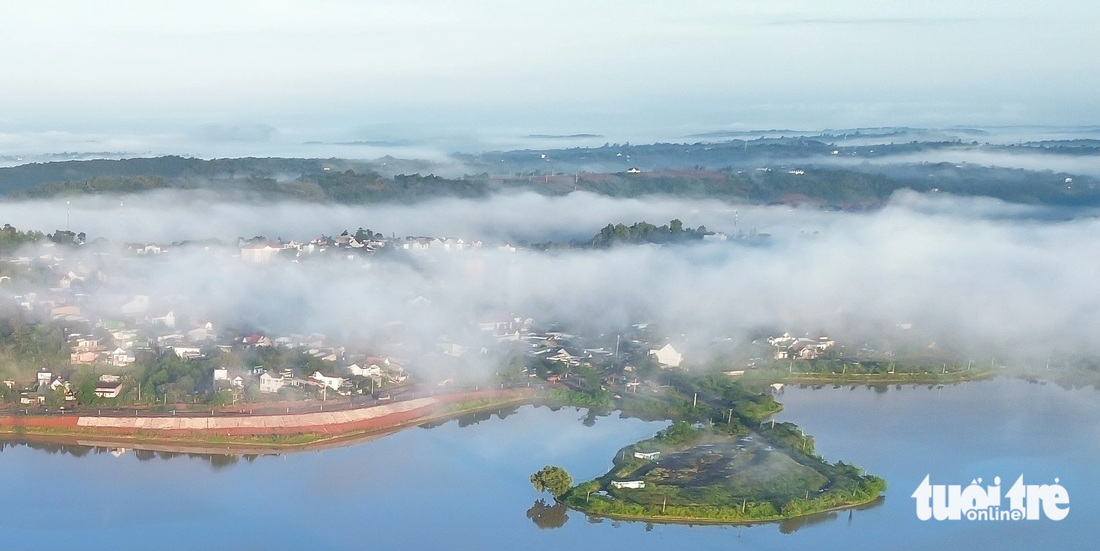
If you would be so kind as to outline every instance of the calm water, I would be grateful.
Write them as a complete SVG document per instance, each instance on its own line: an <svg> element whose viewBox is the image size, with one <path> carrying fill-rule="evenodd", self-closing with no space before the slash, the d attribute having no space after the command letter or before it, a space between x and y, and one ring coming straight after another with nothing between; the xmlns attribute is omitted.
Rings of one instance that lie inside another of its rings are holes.
<svg viewBox="0 0 1100 551"><path fill-rule="evenodd" d="M4 448L0 460L6 498L0 516L0 549L619 549L668 551L672 549L1094 549L1099 547L1100 445L1100 392L1000 380L936 389L787 389L779 399L787 406L779 419L795 421L817 436L820 453L853 462L887 478L892 486L883 505L801 526L702 527L590 521L572 512L559 528L541 528L527 516L539 496L528 483L529 474L546 464L563 465L578 479L605 473L614 450L658 431L665 425L611 417L585 427L581 411L526 407L509 416L460 427L456 421L431 429L412 429L378 440L330 450L217 462L195 457L154 458L91 452L78 456L20 446ZM940 483L965 484L976 477L1014 479L1022 472L1029 483L1045 483L1058 476L1072 498L1067 520L990 523L918 521L910 494L927 473ZM541 511L538 521L545 526L561 525L561 511Z"/></svg>

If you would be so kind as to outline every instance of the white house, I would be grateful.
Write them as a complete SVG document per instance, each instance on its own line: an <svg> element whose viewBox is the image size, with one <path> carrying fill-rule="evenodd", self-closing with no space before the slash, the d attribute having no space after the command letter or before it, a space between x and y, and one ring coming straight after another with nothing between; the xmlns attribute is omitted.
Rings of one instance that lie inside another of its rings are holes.
<svg viewBox="0 0 1100 551"><path fill-rule="evenodd" d="M263 242L258 243L251 243L241 248L241 259L247 262L256 263L264 263L269 261L282 249L281 245L275 243Z"/></svg>
<svg viewBox="0 0 1100 551"><path fill-rule="evenodd" d="M326 376L317 371L309 378L333 390L337 390L344 383L344 379L341 377L332 377Z"/></svg>
<svg viewBox="0 0 1100 551"><path fill-rule="evenodd" d="M155 316L150 318L150 321L155 324L162 324L167 327L175 327L176 319L173 311L170 311L161 316Z"/></svg>
<svg viewBox="0 0 1100 551"><path fill-rule="evenodd" d="M366 367L361 367L356 364L353 364L347 368L352 375L365 377L380 376L382 372L381 368L377 365L372 364Z"/></svg>
<svg viewBox="0 0 1100 551"><path fill-rule="evenodd" d="M228 369L224 368L216 368L213 372L213 381L228 381Z"/></svg>
<svg viewBox="0 0 1100 551"><path fill-rule="evenodd" d="M642 489L644 489L645 485L645 480L636 480L634 481L612 481L611 484L612 488Z"/></svg>
<svg viewBox="0 0 1100 551"><path fill-rule="evenodd" d="M209 322L199 327L190 330L185 334L190 341L195 342L207 340L215 340L216 336L214 332L212 323Z"/></svg>
<svg viewBox="0 0 1100 551"><path fill-rule="evenodd" d="M147 311L149 307L149 296L143 295L136 295L132 300L122 305L120 310L123 315L134 315L143 313Z"/></svg>
<svg viewBox="0 0 1100 551"><path fill-rule="evenodd" d="M571 355L563 347L555 353L547 356L548 360L566 364L569 365L574 365L579 364L579 359Z"/></svg>
<svg viewBox="0 0 1100 551"><path fill-rule="evenodd" d="M655 452L634 452L633 457L640 459L654 461L658 460L660 456L660 452L659 451Z"/></svg>
<svg viewBox="0 0 1100 551"><path fill-rule="evenodd" d="M466 347L452 342L439 343L443 353L444 354L453 357L462 357L466 351Z"/></svg>
<svg viewBox="0 0 1100 551"><path fill-rule="evenodd" d="M682 354L676 351L674 347L670 344L666 344L665 346L659 349L651 350L650 353L655 356L659 364L663 367L668 368L679 367L683 359Z"/></svg>
<svg viewBox="0 0 1100 551"><path fill-rule="evenodd" d="M199 347L185 346L173 346L172 349L176 355L182 359L192 359L202 357L202 352Z"/></svg>
<svg viewBox="0 0 1100 551"><path fill-rule="evenodd" d="M136 362L136 354L131 350L126 350L120 347L110 353L109 362L112 365L118 367L124 367Z"/></svg>
<svg viewBox="0 0 1100 551"><path fill-rule="evenodd" d="M266 372L260 376L260 392L265 393L274 393L279 391L286 383L285 378L281 375L276 376Z"/></svg>

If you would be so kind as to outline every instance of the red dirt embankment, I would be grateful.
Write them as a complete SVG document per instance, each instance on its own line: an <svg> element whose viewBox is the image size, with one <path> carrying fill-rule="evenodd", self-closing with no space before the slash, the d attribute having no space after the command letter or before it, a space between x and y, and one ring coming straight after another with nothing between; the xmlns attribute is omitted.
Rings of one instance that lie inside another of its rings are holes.
<svg viewBox="0 0 1100 551"><path fill-rule="evenodd" d="M90 435L184 438L216 435L241 437L312 434L332 436L348 433L379 432L439 416L448 405L477 400L490 400L503 402L524 400L532 395L530 391L520 389L472 392L436 396L342 411L268 415L218 417L214 416L180 416L162 417L140 416L0 416L0 432L51 432Z"/></svg>

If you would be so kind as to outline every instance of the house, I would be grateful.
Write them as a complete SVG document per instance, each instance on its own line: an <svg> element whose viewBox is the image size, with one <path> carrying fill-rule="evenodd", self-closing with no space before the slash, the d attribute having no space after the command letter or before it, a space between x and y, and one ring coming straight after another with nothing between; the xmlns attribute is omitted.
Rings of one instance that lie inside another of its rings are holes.
<svg viewBox="0 0 1100 551"><path fill-rule="evenodd" d="M84 337L76 340L75 350L79 352L90 351L95 351L99 350L99 339Z"/></svg>
<svg viewBox="0 0 1100 551"><path fill-rule="evenodd" d="M78 306L70 305L58 306L51 309L50 314L51 318L57 318L75 316L81 316L81 311Z"/></svg>
<svg viewBox="0 0 1100 551"><path fill-rule="evenodd" d="M141 314L147 311L149 307L149 297L145 295L136 295L132 300L124 304L120 308L120 312L124 315L134 315Z"/></svg>
<svg viewBox="0 0 1100 551"><path fill-rule="evenodd" d="M613 481L610 483L612 488L620 489L624 488L629 489L645 489L645 480L636 480L634 481Z"/></svg>
<svg viewBox="0 0 1100 551"><path fill-rule="evenodd" d="M816 339L792 337L789 333L785 333L781 336L767 338L768 344L774 347L773 358L777 360L792 358L811 360L835 346L835 341L825 336L821 336Z"/></svg>
<svg viewBox="0 0 1100 551"><path fill-rule="evenodd" d="M240 376L235 376L230 382L232 387L240 389L244 389L244 379Z"/></svg>
<svg viewBox="0 0 1100 551"><path fill-rule="evenodd" d="M30 392L20 392L20 404L26 406L35 405L39 405L45 402L45 396L41 394L38 394Z"/></svg>
<svg viewBox="0 0 1100 551"><path fill-rule="evenodd" d="M464 240L460 238L440 238L439 240L442 244L444 251L460 251L466 249L466 244Z"/></svg>
<svg viewBox="0 0 1100 551"><path fill-rule="evenodd" d="M214 332L212 323L208 322L202 326L188 331L186 334L188 340L192 342L197 342L207 340L215 340L216 336Z"/></svg>
<svg viewBox="0 0 1100 551"><path fill-rule="evenodd" d="M440 344L443 354L453 357L462 357L466 351L466 347L455 343L448 342Z"/></svg>
<svg viewBox="0 0 1100 551"><path fill-rule="evenodd" d="M367 367L361 367L356 364L353 364L347 368L352 375L364 377L380 376L382 372L381 368L375 364L368 365Z"/></svg>
<svg viewBox="0 0 1100 551"><path fill-rule="evenodd" d="M228 381L228 370L225 368L217 368L213 370L213 381Z"/></svg>
<svg viewBox="0 0 1100 551"><path fill-rule="evenodd" d="M657 451L658 452L634 452L633 456L636 458L645 460L650 461L655 461L659 459L661 452Z"/></svg>
<svg viewBox="0 0 1100 551"><path fill-rule="evenodd" d="M70 354L70 364L86 364L95 363L99 354L94 351L80 351L78 352L74 352Z"/></svg>
<svg viewBox="0 0 1100 551"><path fill-rule="evenodd" d="M318 370L309 378L333 390L337 390L344 383L344 379L342 377L334 376L332 377L323 375Z"/></svg>
<svg viewBox="0 0 1100 551"><path fill-rule="evenodd" d="M110 353L109 360L110 364L117 367L124 367L136 362L136 354L131 350L127 350L120 347Z"/></svg>
<svg viewBox="0 0 1100 551"><path fill-rule="evenodd" d="M256 242L248 244L241 248L241 260L252 263L264 263L270 261L278 252L282 250L282 245L274 242Z"/></svg>
<svg viewBox="0 0 1100 551"><path fill-rule="evenodd" d="M37 373L36 380L37 385L40 387L48 386L53 378L53 374L50 372L43 371Z"/></svg>
<svg viewBox="0 0 1100 551"><path fill-rule="evenodd" d="M49 389L55 392L61 391L68 392L71 388L69 383L65 381L58 377L53 380L49 385Z"/></svg>
<svg viewBox="0 0 1100 551"><path fill-rule="evenodd" d="M657 360L661 367L666 368L680 367L683 357L681 353L677 352L671 344L666 344L665 346L659 349L651 350L650 352Z"/></svg>
<svg viewBox="0 0 1100 551"><path fill-rule="evenodd" d="M118 398L122 388L122 383L119 379L111 382L105 382L101 381L97 383L94 391L97 397L104 398Z"/></svg>
<svg viewBox="0 0 1100 551"><path fill-rule="evenodd" d="M402 246L402 250L419 251L428 250L435 238L425 237L416 237L408 236Z"/></svg>
<svg viewBox="0 0 1100 551"><path fill-rule="evenodd" d="M273 342L271 339L265 336L257 334L253 334L243 338L242 341L245 345L253 347L267 347L272 346Z"/></svg>
<svg viewBox="0 0 1100 551"><path fill-rule="evenodd" d="M310 355L320 360L334 362L338 360L338 356L335 350L329 349L319 350L321 349L311 349L309 352Z"/></svg>
<svg viewBox="0 0 1100 551"><path fill-rule="evenodd" d="M176 322L176 318L173 311L169 310L168 312L161 316L155 316L150 318L150 321L155 324L161 324L167 327L174 327Z"/></svg>
<svg viewBox="0 0 1100 551"><path fill-rule="evenodd" d="M132 330L118 330L111 333L112 338L117 346L123 348L123 349L132 348L137 337L137 332Z"/></svg>
<svg viewBox="0 0 1100 551"><path fill-rule="evenodd" d="M202 352L199 347L187 346L181 346L177 345L172 347L173 352L182 359L194 359L202 356Z"/></svg>
<svg viewBox="0 0 1100 551"><path fill-rule="evenodd" d="M276 376L266 372L260 376L260 393L274 393L279 391L286 383L285 378L281 375Z"/></svg>
<svg viewBox="0 0 1100 551"><path fill-rule="evenodd" d="M572 355L562 347L554 354L547 356L548 360L561 363L568 365L576 365L580 363L578 358Z"/></svg>

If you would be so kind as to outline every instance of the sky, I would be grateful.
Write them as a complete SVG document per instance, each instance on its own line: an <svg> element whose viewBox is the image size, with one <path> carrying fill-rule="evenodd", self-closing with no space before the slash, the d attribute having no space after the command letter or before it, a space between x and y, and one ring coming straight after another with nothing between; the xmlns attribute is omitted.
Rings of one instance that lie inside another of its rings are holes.
<svg viewBox="0 0 1100 551"><path fill-rule="evenodd" d="M763 2L701 1L507 2L495 0L323 1L198 1L183 2L5 1L0 19L0 155L69 151L194 154L340 154L368 157L403 148L412 153L515 147L528 134L595 134L594 142L670 140L697 132L735 129L985 125L1093 126L1100 121L1098 35L1080 23L1100 20L1100 3L1068 0L884 1L846 0L825 3L801 0ZM350 149L304 142L370 142Z"/></svg>

